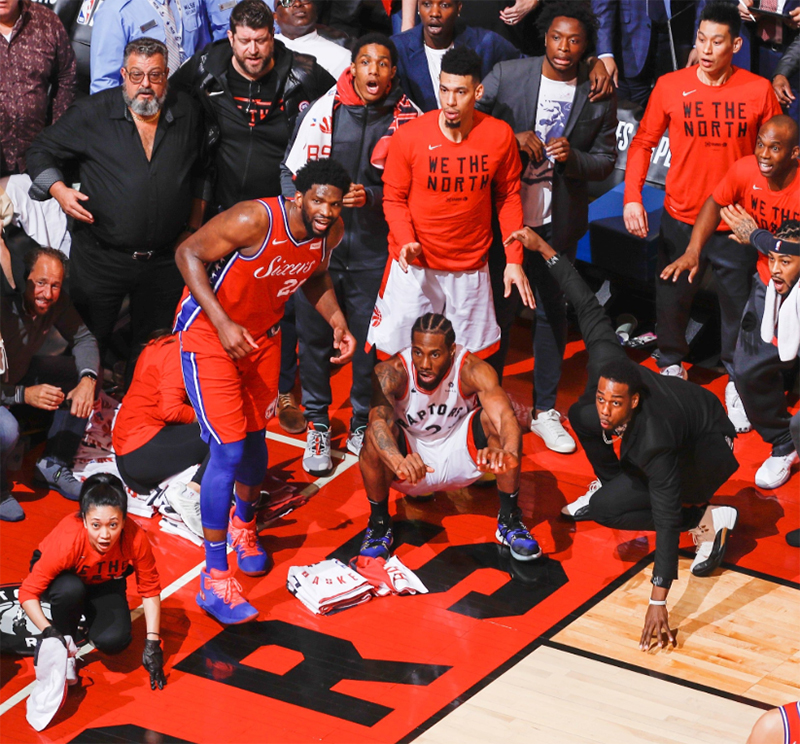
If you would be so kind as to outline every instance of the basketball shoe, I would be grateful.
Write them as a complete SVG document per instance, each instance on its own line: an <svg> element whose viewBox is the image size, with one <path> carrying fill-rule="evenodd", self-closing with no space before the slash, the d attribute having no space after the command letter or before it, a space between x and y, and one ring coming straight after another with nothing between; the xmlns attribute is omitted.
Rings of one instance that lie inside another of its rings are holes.
<svg viewBox="0 0 800 744"><path fill-rule="evenodd" d="M242 588L238 581L232 576L231 571L220 571L216 569L203 570L200 576L200 590L196 597L197 604L221 623L226 624L239 624L255 620L259 614L257 609L248 603L241 593Z"/></svg>
<svg viewBox="0 0 800 744"><path fill-rule="evenodd" d="M227 539L228 545L236 551L239 570L249 576L260 576L266 574L269 566L269 556L258 540L255 517L249 522L245 523L235 515L235 506L231 508Z"/></svg>

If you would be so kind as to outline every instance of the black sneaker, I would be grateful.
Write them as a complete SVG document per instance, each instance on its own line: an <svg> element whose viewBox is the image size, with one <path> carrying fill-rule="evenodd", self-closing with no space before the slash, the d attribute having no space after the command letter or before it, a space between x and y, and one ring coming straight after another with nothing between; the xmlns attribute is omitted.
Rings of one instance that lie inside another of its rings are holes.
<svg viewBox="0 0 800 744"><path fill-rule="evenodd" d="M36 464L35 485L40 486L46 486L57 491L68 500L79 501L82 483L77 480L69 467L62 461L52 458L42 458Z"/></svg>
<svg viewBox="0 0 800 744"><path fill-rule="evenodd" d="M542 551L538 543L521 520L521 513L519 509L515 509L508 518L498 517L498 522L496 538L501 545L508 545L512 556L517 560L528 561L537 559L542 556Z"/></svg>
<svg viewBox="0 0 800 744"><path fill-rule="evenodd" d="M368 525L366 533L360 549L360 555L365 557L389 559L391 552L391 547L393 543L393 539L392 524L390 520L378 526Z"/></svg>

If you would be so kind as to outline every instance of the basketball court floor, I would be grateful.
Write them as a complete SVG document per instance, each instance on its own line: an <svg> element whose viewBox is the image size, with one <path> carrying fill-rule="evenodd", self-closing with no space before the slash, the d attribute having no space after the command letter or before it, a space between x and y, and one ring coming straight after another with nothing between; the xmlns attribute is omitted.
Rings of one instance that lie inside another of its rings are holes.
<svg viewBox="0 0 800 744"><path fill-rule="evenodd" d="M565 456L549 452L534 434L525 434L521 506L547 557L533 564L516 563L494 540L497 505L494 487L439 493L428 503L414 503L393 492L397 555L427 584L429 595L385 597L327 617L316 617L285 589L288 568L334 557L349 559L357 552L369 512L355 457L340 453L332 476L315 480L301 469L303 440L282 434L274 421L269 428L271 473L294 481L311 497L306 504L263 530L261 538L276 562L269 574L256 580L239 575L249 600L261 611L257 622L226 629L198 609L195 600L203 550L159 529L156 519L137 519L151 537L163 583L162 629L168 685L152 693L140 661L145 629L140 610L134 609L134 641L126 652L113 658L91 650L80 665L81 681L49 727L37 734L25 721L25 700L34 678L31 657L1 656L0 735L1 742L241 742L353 744L484 742L560 744L743 743L762 711L800 698L800 552L787 546L783 536L800 525L800 474L776 492L755 490L752 477L769 450L754 432L738 438L735 451L741 466L716 499L736 507L741 515L722 570L704 580L690 576L691 540L683 541L680 576L669 597L671 626L677 629L677 649L637 650L649 591L654 536L566 522L559 517L560 507L582 494L593 477L583 452ZM24 578L33 548L73 506L60 495L19 487L17 493L28 517L21 523L0 526L0 590L11 591ZM517 330L505 386L516 400L529 403L532 364L523 328ZM580 341L569 343L558 408L565 412L585 384L586 354ZM349 369L334 375L334 445L344 447ZM725 379L695 367L689 377L722 397ZM130 607L139 605L131 584Z"/></svg>

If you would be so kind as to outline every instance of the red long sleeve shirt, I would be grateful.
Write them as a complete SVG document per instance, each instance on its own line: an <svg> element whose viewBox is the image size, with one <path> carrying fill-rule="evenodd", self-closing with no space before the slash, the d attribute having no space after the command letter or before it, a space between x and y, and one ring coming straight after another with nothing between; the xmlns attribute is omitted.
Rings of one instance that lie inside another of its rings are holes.
<svg viewBox="0 0 800 744"><path fill-rule="evenodd" d="M101 554L94 550L88 540L88 533L79 514L75 513L64 518L39 546L41 556L21 586L19 592L20 605L29 599L39 599L58 574L64 571L75 573L85 584L96 584L122 577L129 566L133 567L136 575L138 594L144 598L160 595L161 589L160 580L151 547L145 532L130 519L126 520L120 539L107 554Z"/></svg>
<svg viewBox="0 0 800 744"><path fill-rule="evenodd" d="M492 239L491 217L493 202L496 207L502 235L506 236L523 226L520 184L521 163L513 131L506 123L476 111L473 128L462 142L455 143L445 137L439 126L439 113L436 109L404 125L391 138L384 176L383 206L389 229L389 247L391 256L396 259L403 245L419 241L423 252L416 262L428 268L452 271L476 270L485 264ZM505 249L508 263L522 263L523 248L517 241Z"/></svg>
<svg viewBox="0 0 800 744"><path fill-rule="evenodd" d="M729 169L738 159L753 153L759 127L769 119L782 111L770 83L765 79L737 67L723 86L708 86L697 78L697 66L668 73L658 79L636 135L630 145L626 170L624 203L642 202L641 193L649 166L652 148L656 146L665 130L669 129L671 164L666 180L664 208L676 219L687 224L693 224L703 204ZM727 230L724 221L718 229Z"/></svg>
<svg viewBox="0 0 800 744"><path fill-rule="evenodd" d="M168 425L192 423L196 418L186 392L181 367L180 343L178 337L173 335L149 343L138 358L132 382L117 415L112 433L112 441L116 455L121 456L132 452L148 442L163 428Z"/></svg>

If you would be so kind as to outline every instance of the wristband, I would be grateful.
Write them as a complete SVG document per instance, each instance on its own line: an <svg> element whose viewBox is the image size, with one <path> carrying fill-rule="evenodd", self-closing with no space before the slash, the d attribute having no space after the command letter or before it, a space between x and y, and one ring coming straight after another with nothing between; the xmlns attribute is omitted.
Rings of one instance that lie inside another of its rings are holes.
<svg viewBox="0 0 800 744"><path fill-rule="evenodd" d="M666 600L655 600L651 598L650 600L649 598L649 605L656 606L666 606L667 603Z"/></svg>

